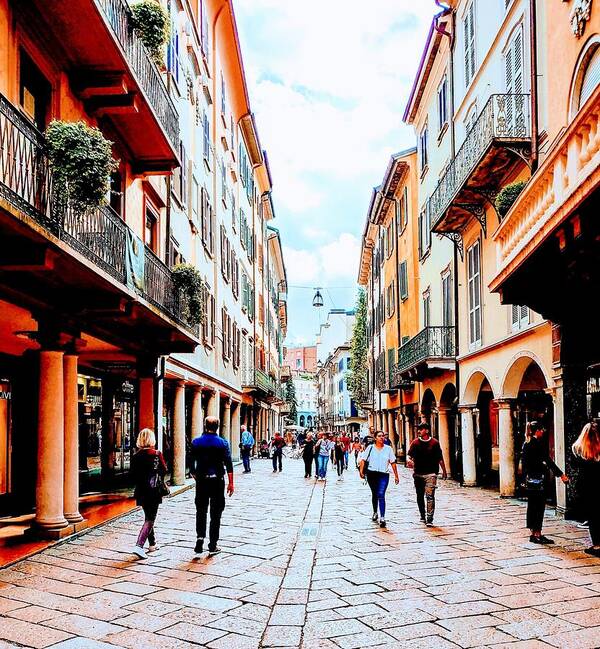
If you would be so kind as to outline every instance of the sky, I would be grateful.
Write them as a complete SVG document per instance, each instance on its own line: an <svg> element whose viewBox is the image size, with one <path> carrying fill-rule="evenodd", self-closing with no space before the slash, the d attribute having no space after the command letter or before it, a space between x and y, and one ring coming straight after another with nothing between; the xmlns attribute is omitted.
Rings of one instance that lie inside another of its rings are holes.
<svg viewBox="0 0 600 649"><path fill-rule="evenodd" d="M289 288L287 346L312 344L329 308L354 308L360 245L372 188L380 184L391 154L415 145L414 131L401 120L433 15L439 10L433 0L276 0L234 0L252 110L255 114L262 146L267 152L273 179L273 197L276 217L272 225L281 231ZM311 306L316 286L323 287L324 309Z"/></svg>

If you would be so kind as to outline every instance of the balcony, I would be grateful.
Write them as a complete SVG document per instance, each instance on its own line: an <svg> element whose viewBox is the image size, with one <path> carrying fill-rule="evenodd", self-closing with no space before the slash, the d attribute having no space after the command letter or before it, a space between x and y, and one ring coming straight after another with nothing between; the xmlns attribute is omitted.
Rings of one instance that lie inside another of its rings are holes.
<svg viewBox="0 0 600 649"><path fill-rule="evenodd" d="M441 326L439 327L426 327L398 349L398 361L393 369L391 383L396 388L409 389L410 382L415 380L420 381L426 376L430 376L437 371L455 370L455 328L450 326Z"/></svg>
<svg viewBox="0 0 600 649"><path fill-rule="evenodd" d="M266 399L271 399L275 400L277 397L277 385L274 379L262 370L258 369L252 369L246 368L242 374L242 388L252 391L262 393Z"/></svg>
<svg viewBox="0 0 600 649"><path fill-rule="evenodd" d="M496 94L491 96L466 136L465 140L446 170L427 202L427 209L432 230L440 232L459 232L471 218L477 217L485 231L485 201L492 203L501 186L502 179L518 158L527 160L530 152L531 134L530 100L528 94Z"/></svg>
<svg viewBox="0 0 600 649"><path fill-rule="evenodd" d="M185 298L175 287L170 269L145 246L143 262L139 264L140 280L135 288L128 276L127 256L129 247L139 240L121 218L107 206L82 214L66 209L56 199L43 136L0 94L0 208L0 235L6 244L0 260L0 265L13 271L19 270L17 284L28 272L37 273L43 269L57 273L53 280L47 271L30 284L31 292L39 292L39 299L49 298L45 281L62 287L63 294L71 290L71 308L75 307L77 299L116 304L106 310L120 311L134 321L141 316L133 310L134 304L153 312L148 318L157 324L157 317L162 319L161 328L165 327L164 317L185 331L184 338L197 342L197 328L187 324ZM115 299L111 301L106 293L112 293Z"/></svg>
<svg viewBox="0 0 600 649"><path fill-rule="evenodd" d="M147 173L169 171L178 164L179 130L178 114L159 70L131 26L131 12L126 0L29 0L28 4L35 3L35 9L23 16L29 23L40 22L46 33L53 34L58 43L66 44L67 62L65 66L73 87L85 104L86 110L97 117L108 117L131 153L139 171Z"/></svg>

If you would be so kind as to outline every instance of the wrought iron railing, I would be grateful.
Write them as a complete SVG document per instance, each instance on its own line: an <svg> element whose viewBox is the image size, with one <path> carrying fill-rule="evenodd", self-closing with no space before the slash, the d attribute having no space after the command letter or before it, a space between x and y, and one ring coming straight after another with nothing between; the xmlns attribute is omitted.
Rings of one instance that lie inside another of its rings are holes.
<svg viewBox="0 0 600 649"><path fill-rule="evenodd" d="M0 94L0 197L13 207L32 218L43 227L121 283L126 284L126 269L127 239L130 229L108 205L84 212L76 212L65 206L63 200L58 200L53 190L53 183L43 137L6 99ZM184 313L185 301L181 293L174 285L171 270L149 250L145 247L143 288L139 292L142 297L181 324L194 331L197 327L188 326Z"/></svg>
<svg viewBox="0 0 600 649"><path fill-rule="evenodd" d="M274 379L262 370L258 369L247 368L242 371L242 387L259 389L268 394L273 395L277 395L277 385Z"/></svg>
<svg viewBox="0 0 600 649"><path fill-rule="evenodd" d="M438 222L474 170L493 141L498 140L517 141L531 138L530 102L528 94L494 94L489 99L467 134L462 145L449 165L434 191L427 202L432 228Z"/></svg>
<svg viewBox="0 0 600 649"><path fill-rule="evenodd" d="M149 102L175 150L179 147L179 124L177 112L159 71L139 37L133 32L130 9L124 0L95 0L110 26L117 40L121 46L141 88Z"/></svg>
<svg viewBox="0 0 600 649"><path fill-rule="evenodd" d="M426 327L398 349L398 361L395 366L393 376L394 386L402 383L402 373L417 366L421 362L431 359L450 359L455 357L455 331L453 326L441 326L437 327Z"/></svg>

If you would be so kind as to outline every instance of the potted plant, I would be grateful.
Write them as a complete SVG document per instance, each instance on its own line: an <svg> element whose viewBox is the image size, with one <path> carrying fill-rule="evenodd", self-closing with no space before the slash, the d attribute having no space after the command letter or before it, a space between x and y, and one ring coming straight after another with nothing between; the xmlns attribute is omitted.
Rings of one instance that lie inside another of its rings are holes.
<svg viewBox="0 0 600 649"><path fill-rule="evenodd" d="M206 285L200 273L193 265L185 263L176 265L172 270L172 274L174 285L182 294L185 302L183 312L185 320L192 326L196 326L204 322L205 312Z"/></svg>
<svg viewBox="0 0 600 649"><path fill-rule="evenodd" d="M154 62L160 67L164 67L164 48L168 41L170 36L169 18L167 13L160 3L156 0L140 0L131 7L132 14L131 21L132 26L146 48Z"/></svg>
<svg viewBox="0 0 600 649"><path fill-rule="evenodd" d="M54 192L58 205L63 208L69 207L79 214L97 208L105 202L110 186L110 174L117 169L117 163L112 156L112 142L104 138L99 129L88 125L84 121L72 122L53 120L46 129L45 136L50 165L53 174Z"/></svg>
<svg viewBox="0 0 600 649"><path fill-rule="evenodd" d="M500 217L504 217L508 212L526 185L527 181L517 181L506 186L499 192L495 200L495 206Z"/></svg>

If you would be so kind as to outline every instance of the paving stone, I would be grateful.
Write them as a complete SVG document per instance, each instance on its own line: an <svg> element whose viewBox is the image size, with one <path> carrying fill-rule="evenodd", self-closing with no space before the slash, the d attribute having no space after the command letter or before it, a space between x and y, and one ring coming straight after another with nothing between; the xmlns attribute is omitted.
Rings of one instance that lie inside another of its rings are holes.
<svg viewBox="0 0 600 649"><path fill-rule="evenodd" d="M158 634L176 638L198 644L203 644L224 636L227 633L219 629L215 629L184 622L179 622L174 625L162 630Z"/></svg>
<svg viewBox="0 0 600 649"><path fill-rule="evenodd" d="M348 635L336 638L336 643L343 649L361 649L364 647L371 647L384 645L388 645L395 642L393 638L387 634L381 631L370 631L361 633Z"/></svg>
<svg viewBox="0 0 600 649"><path fill-rule="evenodd" d="M36 649L41 649L71 637L71 634L24 621L11 618L3 618L0 627L0 640L14 641L22 645L33 647Z"/></svg>
<svg viewBox="0 0 600 649"><path fill-rule="evenodd" d="M600 645L600 627L592 627L558 634L545 637L543 641L560 649L597 649Z"/></svg>
<svg viewBox="0 0 600 649"><path fill-rule="evenodd" d="M304 623L306 612L306 607L303 605L276 605L269 620L269 626L276 626L280 625L285 626L302 626Z"/></svg>
<svg viewBox="0 0 600 649"><path fill-rule="evenodd" d="M268 627L264 635L261 643L263 647L299 647L301 639L302 629L297 626L278 626L276 627Z"/></svg>
<svg viewBox="0 0 600 649"><path fill-rule="evenodd" d="M211 649L259 649L259 639L232 633L228 634L208 643L207 646Z"/></svg>
<svg viewBox="0 0 600 649"><path fill-rule="evenodd" d="M115 633L120 630L120 627L110 623L79 615L65 614L51 620L47 620L44 624L50 627L88 638L99 639L111 633Z"/></svg>
<svg viewBox="0 0 600 649"><path fill-rule="evenodd" d="M7 613L7 616L34 623L43 622L66 614L61 611L58 611L38 606L33 605L31 606L20 607Z"/></svg>
<svg viewBox="0 0 600 649"><path fill-rule="evenodd" d="M149 632L155 632L177 623L178 620L166 617L137 612L122 618L118 618L117 623L121 626L133 629L137 629Z"/></svg>

